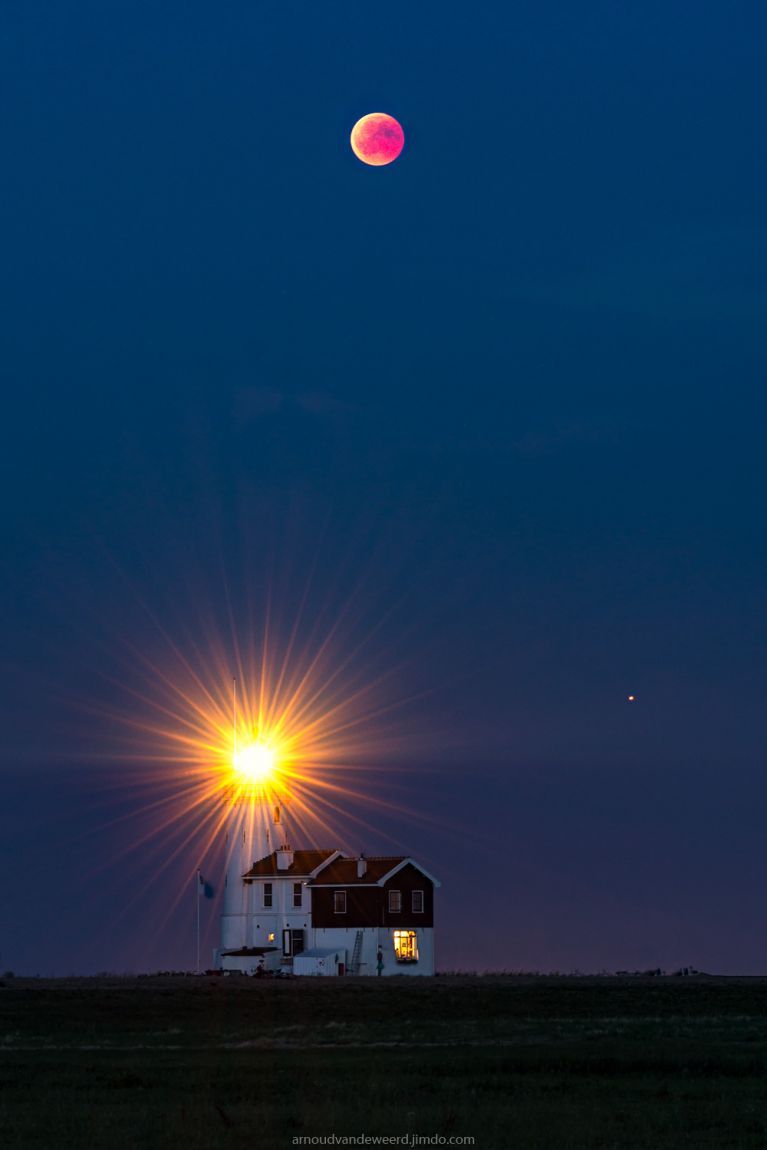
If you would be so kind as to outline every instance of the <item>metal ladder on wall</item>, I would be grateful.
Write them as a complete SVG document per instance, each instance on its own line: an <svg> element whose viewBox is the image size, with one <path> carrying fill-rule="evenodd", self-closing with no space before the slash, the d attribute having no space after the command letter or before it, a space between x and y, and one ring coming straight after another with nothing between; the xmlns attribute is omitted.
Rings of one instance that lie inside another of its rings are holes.
<svg viewBox="0 0 767 1150"><path fill-rule="evenodd" d="M359 972L361 958L363 939L363 932L358 929L356 936L349 966L349 975L357 975Z"/></svg>

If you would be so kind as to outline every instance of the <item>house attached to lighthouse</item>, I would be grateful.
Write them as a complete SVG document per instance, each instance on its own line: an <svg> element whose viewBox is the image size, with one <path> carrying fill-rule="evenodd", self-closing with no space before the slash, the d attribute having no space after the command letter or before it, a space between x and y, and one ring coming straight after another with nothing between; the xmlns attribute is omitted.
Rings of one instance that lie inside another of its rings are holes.
<svg viewBox="0 0 767 1150"><path fill-rule="evenodd" d="M339 855L324 866L311 882L313 938L313 946L318 949L343 945L350 957L350 973L369 974L385 974L412 974L433 975L435 970L434 935L434 890L440 883L412 858L399 856L347 858Z"/></svg>

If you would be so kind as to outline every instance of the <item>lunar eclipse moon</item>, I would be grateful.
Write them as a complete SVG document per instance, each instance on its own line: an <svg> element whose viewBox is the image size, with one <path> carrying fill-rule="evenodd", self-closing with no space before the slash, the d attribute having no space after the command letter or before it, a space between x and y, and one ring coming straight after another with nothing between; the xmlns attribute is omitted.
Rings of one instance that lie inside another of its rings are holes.
<svg viewBox="0 0 767 1150"><path fill-rule="evenodd" d="M358 159L367 165L376 166L388 165L400 155L404 145L404 132L397 119L385 113L375 112L364 116L355 123L351 133L351 147Z"/></svg>

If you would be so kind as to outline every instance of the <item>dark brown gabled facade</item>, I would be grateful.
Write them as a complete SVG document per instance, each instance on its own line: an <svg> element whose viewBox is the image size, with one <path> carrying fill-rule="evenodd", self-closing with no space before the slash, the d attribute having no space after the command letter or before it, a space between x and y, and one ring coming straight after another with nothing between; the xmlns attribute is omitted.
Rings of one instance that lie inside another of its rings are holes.
<svg viewBox="0 0 767 1150"><path fill-rule="evenodd" d="M434 884L430 876L409 860L398 858L373 858L366 860L365 874L358 874L357 859L338 859L322 870L310 884L313 926L317 928L359 928L372 927L413 928L433 926Z"/></svg>

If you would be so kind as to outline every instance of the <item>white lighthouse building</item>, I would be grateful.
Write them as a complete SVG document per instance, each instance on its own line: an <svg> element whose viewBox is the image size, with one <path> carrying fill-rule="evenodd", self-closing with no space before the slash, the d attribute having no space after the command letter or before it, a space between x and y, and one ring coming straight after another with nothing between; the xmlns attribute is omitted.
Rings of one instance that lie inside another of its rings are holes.
<svg viewBox="0 0 767 1150"><path fill-rule="evenodd" d="M281 804L262 788L235 788L230 797L225 832L225 869L221 923L221 952L240 949L252 943L249 916L251 912L249 892L241 877L253 864L254 854L261 857L284 845L284 836Z"/></svg>
<svg viewBox="0 0 767 1150"><path fill-rule="evenodd" d="M265 786L232 795L225 831L226 855L220 946L214 955L214 966L225 971L336 975L432 975L435 969L434 934L434 891L441 884L410 856L349 857L339 849L294 849L289 842L284 809Z"/></svg>

